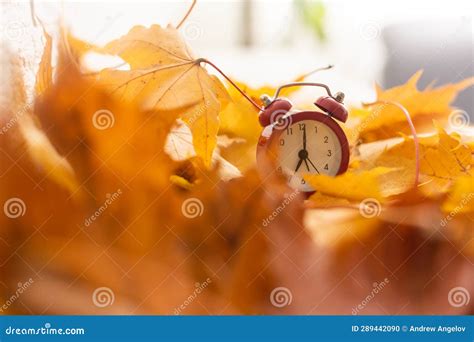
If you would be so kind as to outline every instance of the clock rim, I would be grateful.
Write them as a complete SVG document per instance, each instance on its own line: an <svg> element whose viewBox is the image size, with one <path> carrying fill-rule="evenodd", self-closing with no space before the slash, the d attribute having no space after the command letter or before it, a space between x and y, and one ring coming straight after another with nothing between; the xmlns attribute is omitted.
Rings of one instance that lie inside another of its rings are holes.
<svg viewBox="0 0 474 342"><path fill-rule="evenodd" d="M347 171L349 163L349 159L350 155L349 150L349 144L345 133L336 121L328 115L324 113L316 111L298 111L289 115L290 119L285 127L281 129L277 129L273 128L269 136L264 135L265 132L270 126L265 127L260 136L256 153L257 167L262 166L267 161L265 157L267 149L275 139L277 139L288 126L292 125L304 120L308 120L317 121L329 127L335 134L341 146L341 162L338 171L335 175L339 175ZM305 193L310 191L301 191Z"/></svg>

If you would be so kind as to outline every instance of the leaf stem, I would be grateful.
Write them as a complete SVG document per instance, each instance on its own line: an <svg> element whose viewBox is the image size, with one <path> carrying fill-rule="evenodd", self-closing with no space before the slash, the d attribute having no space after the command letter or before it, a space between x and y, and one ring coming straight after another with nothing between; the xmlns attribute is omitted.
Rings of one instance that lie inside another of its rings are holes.
<svg viewBox="0 0 474 342"><path fill-rule="evenodd" d="M181 20L179 23L176 27L176 29L179 29L182 25L187 19L191 13L197 1L198 0L193 0L192 4L191 5L185 15Z"/></svg>
<svg viewBox="0 0 474 342"><path fill-rule="evenodd" d="M395 106L401 110L404 114L406 118L412 134L414 142L415 148L415 181L414 186L417 187L419 183L420 166L420 162L419 143L417 134L413 122L409 113L407 109L399 103L394 101L376 101L371 103L363 103L364 106L383 105L391 105Z"/></svg>
<svg viewBox="0 0 474 342"><path fill-rule="evenodd" d="M328 65L324 67L320 67L313 70L309 72L299 76L295 81L302 81L304 80L315 73L319 72L320 71L332 69L335 66L331 64L328 64Z"/></svg>
<svg viewBox="0 0 474 342"><path fill-rule="evenodd" d="M211 66L218 72L234 87L260 112L263 108L260 106L252 99L236 84L219 68L213 63L210 61L204 58L200 58L195 62L202 62L207 64Z"/></svg>

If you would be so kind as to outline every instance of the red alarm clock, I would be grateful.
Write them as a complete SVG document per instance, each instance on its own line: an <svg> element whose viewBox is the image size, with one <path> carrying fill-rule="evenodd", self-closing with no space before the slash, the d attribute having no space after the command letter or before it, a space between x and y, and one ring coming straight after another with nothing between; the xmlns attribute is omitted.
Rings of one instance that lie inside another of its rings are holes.
<svg viewBox="0 0 474 342"><path fill-rule="evenodd" d="M343 106L344 94L339 92L333 96L327 84L299 82L286 84L278 88L273 99L266 95L261 96L264 105L259 114L259 122L264 127L257 146L257 164L264 178L270 172L278 172L284 175L288 180L289 185L296 190L309 193L315 190L304 180L303 175L308 174L324 174L334 176L343 173L347 170L349 161L349 146L346 135L337 122L345 122L348 117L348 110ZM301 110L295 109L289 100L278 97L281 89L295 86L313 86L325 88L327 96L318 98L314 104L320 110Z"/></svg>

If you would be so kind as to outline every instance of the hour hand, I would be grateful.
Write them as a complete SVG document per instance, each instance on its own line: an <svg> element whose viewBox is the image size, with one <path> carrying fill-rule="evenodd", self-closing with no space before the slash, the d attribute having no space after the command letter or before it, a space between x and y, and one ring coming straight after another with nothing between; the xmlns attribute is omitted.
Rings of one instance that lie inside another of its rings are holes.
<svg viewBox="0 0 474 342"><path fill-rule="evenodd" d="M303 159L300 159L296 167L295 171L296 173L302 164L303 160Z"/></svg>

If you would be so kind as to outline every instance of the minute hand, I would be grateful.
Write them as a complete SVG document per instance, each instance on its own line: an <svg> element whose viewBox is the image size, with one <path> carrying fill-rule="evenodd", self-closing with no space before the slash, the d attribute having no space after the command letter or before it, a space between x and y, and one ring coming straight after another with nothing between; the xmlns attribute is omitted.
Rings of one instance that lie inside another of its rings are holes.
<svg viewBox="0 0 474 342"><path fill-rule="evenodd" d="M313 163L309 158L310 157L306 158L313 167L318 173L319 175L320 173L318 169L317 169Z"/></svg>
<svg viewBox="0 0 474 342"><path fill-rule="evenodd" d="M306 126L304 123L303 138L303 150L306 150Z"/></svg>

